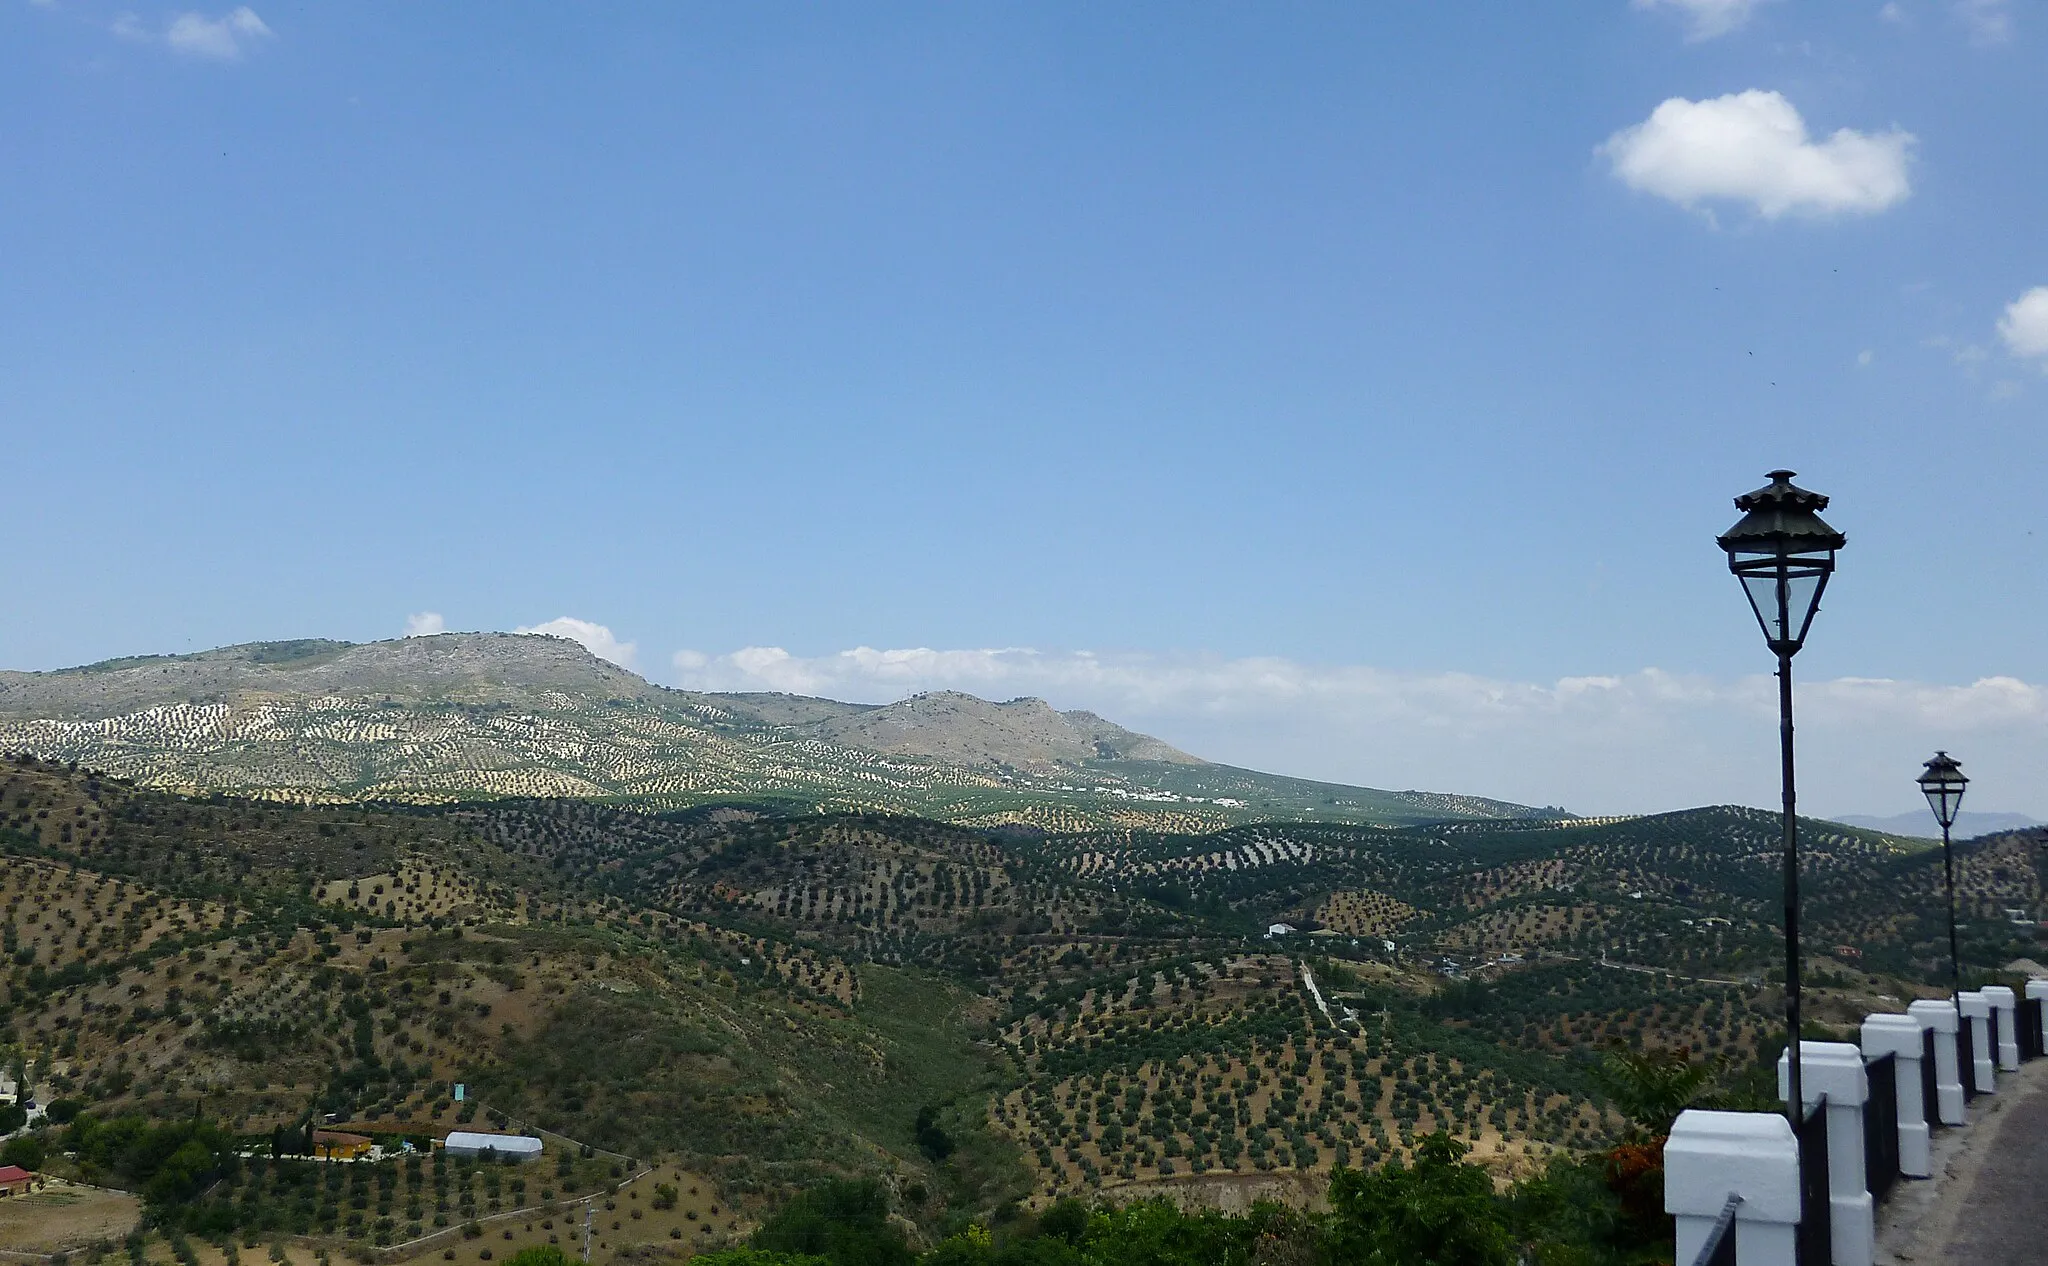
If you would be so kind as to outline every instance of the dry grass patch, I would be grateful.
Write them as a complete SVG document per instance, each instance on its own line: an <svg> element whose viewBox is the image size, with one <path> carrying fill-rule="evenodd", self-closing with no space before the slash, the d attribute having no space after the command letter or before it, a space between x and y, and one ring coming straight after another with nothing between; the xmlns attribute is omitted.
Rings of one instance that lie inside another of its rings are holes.
<svg viewBox="0 0 2048 1266"><path fill-rule="evenodd" d="M42 1191L0 1200L0 1244L12 1249L41 1253L55 1253L101 1241L119 1240L133 1229L141 1215L141 1201L130 1193L76 1185L54 1180Z"/></svg>

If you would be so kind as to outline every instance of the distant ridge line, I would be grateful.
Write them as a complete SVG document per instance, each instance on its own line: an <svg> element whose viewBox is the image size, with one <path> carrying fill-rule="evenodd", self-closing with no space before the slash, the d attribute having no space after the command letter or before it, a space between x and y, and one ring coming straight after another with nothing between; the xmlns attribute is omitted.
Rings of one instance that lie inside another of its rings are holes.
<svg viewBox="0 0 2048 1266"><path fill-rule="evenodd" d="M153 788L195 795L224 794L305 804L374 801L427 804L510 798L582 798L657 810L766 799L828 811L875 810L981 827L1018 826L1057 833L1116 827L1184 833L1265 820L1400 825L1439 821L1548 819L1560 812L1454 793L1388 791L1292 778L1211 763L1086 711L1060 712L1036 697L996 703L956 691L931 691L889 704L858 704L779 693L708 693L660 687L564 638L500 633L450 633L361 644L315 639L252 643L176 655L123 657L49 673L0 672L0 749L98 768Z"/></svg>

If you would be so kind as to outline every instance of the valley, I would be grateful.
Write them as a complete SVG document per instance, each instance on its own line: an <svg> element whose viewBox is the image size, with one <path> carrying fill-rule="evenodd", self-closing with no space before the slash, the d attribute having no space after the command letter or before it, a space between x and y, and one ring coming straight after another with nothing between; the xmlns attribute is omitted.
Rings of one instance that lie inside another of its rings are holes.
<svg viewBox="0 0 2048 1266"><path fill-rule="evenodd" d="M688 1246L728 1243L789 1192L837 1174L881 1177L913 1227L1046 1209L1065 1196L1132 1198L1154 1192L1234 1208L1262 1194L1315 1198L1332 1172L1405 1158L1441 1130L1503 1184L1611 1145L1627 1128L1602 1072L1607 1049L1685 1050L1710 1061L1730 1103L1769 1098L1759 1061L1777 1042L1774 816L1732 807L1600 822L1518 819L1414 825L1264 823L1196 833L1100 828L1062 834L889 815L725 803L658 812L579 797L361 804L177 795L21 755L0 768L6 1058L76 1119L35 1133L54 1172L148 1189L151 1179L74 1147L77 1121L211 1122L220 1159L172 1223L191 1235L396 1246L539 1200L563 1208L655 1163L691 1177L723 1217L693 1222ZM1939 989L1938 857L1913 841L1810 821L1808 1013L1822 1029ZM229 1159L311 1119L396 1142L466 1126L539 1132L563 1159L524 1191L443 1190L395 1160L390 1183L355 1194ZM1969 961L1986 969L2032 951L2042 902L2039 838L2017 833L1972 844L1961 863Z"/></svg>

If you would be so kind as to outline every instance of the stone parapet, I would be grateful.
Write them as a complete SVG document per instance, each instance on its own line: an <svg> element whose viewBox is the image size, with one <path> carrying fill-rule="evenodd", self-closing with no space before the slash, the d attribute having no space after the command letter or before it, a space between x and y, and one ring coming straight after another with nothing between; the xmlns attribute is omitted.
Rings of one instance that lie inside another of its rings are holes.
<svg viewBox="0 0 2048 1266"><path fill-rule="evenodd" d="M1974 1062L1974 1070L1964 1070L1965 1074L1974 1076L1974 1087L1978 1094L1996 1093L1995 1054L1991 1037L1991 1000L1981 991L1965 991L1957 994L1957 1004L1964 1023L1969 1024Z"/></svg>
<svg viewBox="0 0 2048 1266"><path fill-rule="evenodd" d="M2019 1066L2019 1051L2017 1027L2018 1016L2016 996L2010 986L1992 985L1978 991L1987 1001L1996 1018L1997 1039L1995 1056L1998 1068L2005 1071L2016 1071Z"/></svg>
<svg viewBox="0 0 2048 1266"><path fill-rule="evenodd" d="M1833 1266L1872 1266L1875 1249L1874 1202L1867 1185L1862 1108L1869 1095L1868 1080L1861 1050L1854 1044L1829 1042L1800 1043L1802 1093L1807 1111L1825 1102L1829 1171L1828 1180ZM1780 1098L1789 1098L1789 1048L1778 1062Z"/></svg>
<svg viewBox="0 0 2048 1266"><path fill-rule="evenodd" d="M1800 1199L1798 1146L1788 1121L1780 1114L1687 1110L1677 1118L1664 1148L1665 1208L1676 1220L1676 1260L1683 1263L1695 1260L1732 1194L1742 1200L1735 1213L1736 1258L1744 1266L1795 1266Z"/></svg>
<svg viewBox="0 0 2048 1266"><path fill-rule="evenodd" d="M1912 1015L1870 1015L1861 1027L1861 1049L1868 1060L1889 1056L1894 1059L1900 1170L1905 1176L1925 1178L1931 1175L1931 1131L1923 1110L1922 1069L1925 1027Z"/></svg>
<svg viewBox="0 0 2048 1266"><path fill-rule="evenodd" d="M1929 1027L1935 1037L1937 1098L1939 1123L1946 1126L1961 1126L1967 1123L1966 1098L1961 1081L1958 1041L1960 1017L1954 1004L1947 1000L1918 1000L1908 1006L1908 1015Z"/></svg>

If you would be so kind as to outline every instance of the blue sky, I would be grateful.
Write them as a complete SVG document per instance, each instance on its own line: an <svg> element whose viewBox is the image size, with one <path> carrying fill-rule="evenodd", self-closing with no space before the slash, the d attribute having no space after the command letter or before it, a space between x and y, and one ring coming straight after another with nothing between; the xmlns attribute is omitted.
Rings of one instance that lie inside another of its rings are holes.
<svg viewBox="0 0 2048 1266"><path fill-rule="evenodd" d="M1547 5L305 6L201 9L4 0L0 14L0 431L12 534L0 666L31 669L279 636L386 637L414 628L560 628L669 683L800 688L874 699L942 685L1094 708L1220 759L1379 785L1440 787L1614 811L1774 795L1763 646L1711 539L1774 465L1836 498L1830 518L1852 541L1799 671L1813 684L1807 803L1828 812L1907 809L1921 749L1945 743L1981 774L1973 807L2048 814L2048 566L2040 475L2048 466L2047 15L2014 3L1674 0Z"/></svg>

